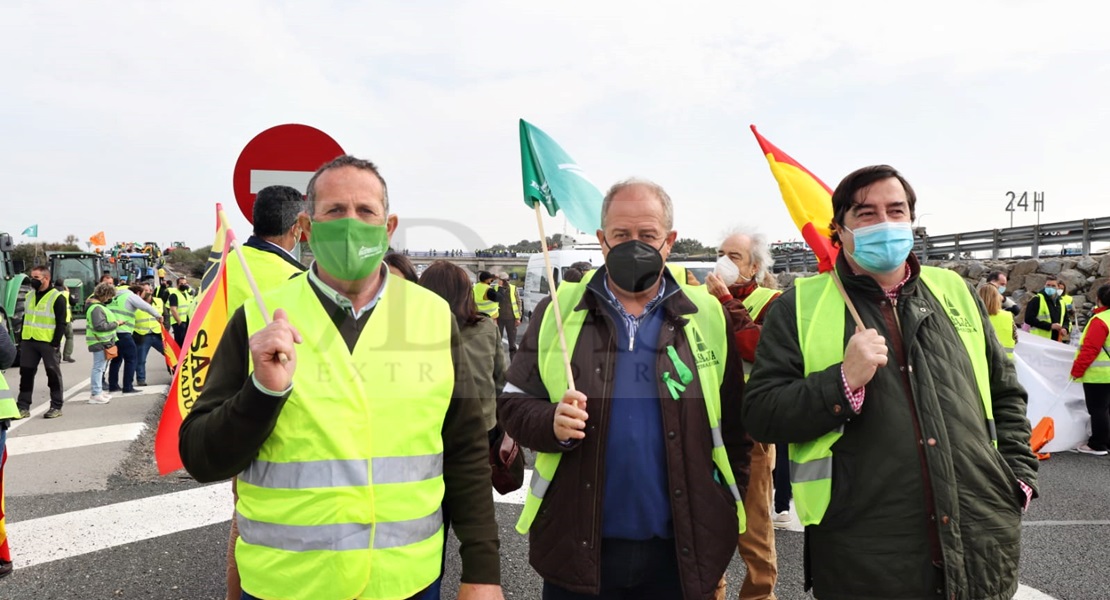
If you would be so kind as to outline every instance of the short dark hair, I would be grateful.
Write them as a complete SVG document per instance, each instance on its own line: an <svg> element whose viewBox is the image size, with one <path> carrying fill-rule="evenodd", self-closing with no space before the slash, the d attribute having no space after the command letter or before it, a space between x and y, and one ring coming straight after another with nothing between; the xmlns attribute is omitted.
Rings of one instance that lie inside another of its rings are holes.
<svg viewBox="0 0 1110 600"><path fill-rule="evenodd" d="M401 271L405 279L414 283L418 283L418 277L413 263L403 254L391 251L386 254L383 260L389 266L391 266Z"/></svg>
<svg viewBox="0 0 1110 600"><path fill-rule="evenodd" d="M1045 282L1046 284L1051 281L1059 281L1059 279L1057 275L1052 274L1048 274L1047 273Z"/></svg>
<svg viewBox="0 0 1110 600"><path fill-rule="evenodd" d="M494 278L491 272L485 271L480 271L477 276L478 282L484 282Z"/></svg>
<svg viewBox="0 0 1110 600"><path fill-rule="evenodd" d="M582 281L584 274L581 270L573 266L572 266L565 269L563 273L563 281L566 282L577 283Z"/></svg>
<svg viewBox="0 0 1110 600"><path fill-rule="evenodd" d="M987 277L987 282L990 283L998 281L1004 274L1002 271L996 270L990 272Z"/></svg>
<svg viewBox="0 0 1110 600"><path fill-rule="evenodd" d="M478 312L469 277L462 268L446 260L437 260L427 267L420 277L418 283L425 288L435 293L446 300L452 312L461 326L474 324L481 320L482 316Z"/></svg>
<svg viewBox="0 0 1110 600"><path fill-rule="evenodd" d="M275 185L263 188L257 193L253 206L253 232L257 237L270 238L281 236L295 224L298 214L306 208L304 198L298 190L289 186Z"/></svg>
<svg viewBox="0 0 1110 600"><path fill-rule="evenodd" d="M319 177L326 171L343 167L352 167L370 172L378 178L382 186L384 211L388 216L389 208L388 188L378 168L373 162L344 154L319 167L308 182L306 189L306 200L307 204L306 211L309 216L314 214L316 198L315 186Z"/></svg>
<svg viewBox="0 0 1110 600"><path fill-rule="evenodd" d="M582 273L586 273L594 268L591 262L585 261L578 261L571 264L570 267L576 269Z"/></svg>
<svg viewBox="0 0 1110 600"><path fill-rule="evenodd" d="M833 243L839 246L841 242L838 234L835 230L834 225L843 226L846 214L852 207L860 203L856 196L859 191L877 182L891 178L898 179L905 191L912 221L915 217L916 196L912 187L904 177L894 168L888 165L875 165L857 169L842 179L832 194L833 219L829 226L832 231L830 236Z"/></svg>
<svg viewBox="0 0 1110 600"><path fill-rule="evenodd" d="M1096 293L1099 303L1106 307L1110 307L1110 284L1104 284L1098 288Z"/></svg>
<svg viewBox="0 0 1110 600"><path fill-rule="evenodd" d="M49 268L45 265L37 265L32 268L30 272L33 274L35 272L41 272L46 274L49 279L50 272Z"/></svg>

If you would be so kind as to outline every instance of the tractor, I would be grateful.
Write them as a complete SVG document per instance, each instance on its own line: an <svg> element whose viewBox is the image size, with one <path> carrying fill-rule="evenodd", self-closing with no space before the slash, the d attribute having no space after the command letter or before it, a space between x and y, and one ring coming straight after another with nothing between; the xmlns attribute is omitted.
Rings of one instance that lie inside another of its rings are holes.
<svg viewBox="0 0 1110 600"><path fill-rule="evenodd" d="M13 259L14 245L11 236L7 233L0 233L0 319L15 343L19 346L24 313L24 305L27 294L30 290L29 278L24 272L25 266L22 260Z"/></svg>
<svg viewBox="0 0 1110 600"><path fill-rule="evenodd" d="M70 291L70 301L75 319L85 314L85 304L103 274L110 272L110 266L106 258L101 254L77 251L54 251L46 253L51 274L54 281L62 280L65 286Z"/></svg>

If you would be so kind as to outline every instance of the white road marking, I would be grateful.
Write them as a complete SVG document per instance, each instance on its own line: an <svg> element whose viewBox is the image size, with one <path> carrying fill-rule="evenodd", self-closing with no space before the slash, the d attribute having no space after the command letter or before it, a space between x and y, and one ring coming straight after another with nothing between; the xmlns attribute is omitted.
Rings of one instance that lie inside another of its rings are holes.
<svg viewBox="0 0 1110 600"><path fill-rule="evenodd" d="M30 411L30 417L18 420L12 420L9 427L9 436L14 430L30 420L44 413L49 409L50 405L49 400ZM91 383L90 379L87 376L82 382L73 386L63 392L63 402L67 401Z"/></svg>
<svg viewBox="0 0 1110 600"><path fill-rule="evenodd" d="M16 567L21 569L154 538L230 521L233 508L230 483L226 482L198 488L8 524L7 529L13 547L20 548L15 560ZM523 505L532 470L525 470L524 488L503 496L492 491L495 503ZM1013 600L1058 600L1037 590L1021 585Z"/></svg>
<svg viewBox="0 0 1110 600"><path fill-rule="evenodd" d="M293 171L271 170L251 170L250 175L250 194L256 194L259 190L272 185L283 185L295 188L302 193L307 189L307 185L315 171Z"/></svg>
<svg viewBox="0 0 1110 600"><path fill-rule="evenodd" d="M12 456L20 456L40 452L73 448L107 443L132 441L138 437L145 427L145 423L122 424L56 432L43 434L9 438L7 444L8 453Z"/></svg>
<svg viewBox="0 0 1110 600"><path fill-rule="evenodd" d="M232 513L232 498L229 482L172 493L8 524L7 529L13 548L19 549L15 559L17 569L69 558L144 540L229 521Z"/></svg>

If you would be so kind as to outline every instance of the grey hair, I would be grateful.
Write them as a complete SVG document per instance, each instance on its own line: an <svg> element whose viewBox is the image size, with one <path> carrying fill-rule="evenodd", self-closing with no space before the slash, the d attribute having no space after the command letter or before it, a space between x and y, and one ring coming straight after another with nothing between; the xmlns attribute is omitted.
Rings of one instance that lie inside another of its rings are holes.
<svg viewBox="0 0 1110 600"><path fill-rule="evenodd" d="M737 225L728 230L722 238L718 248L727 239L735 235L743 235L749 238L751 242L750 254L758 269L753 279L762 280L766 274L770 272L774 264L774 258L770 250L769 243L766 235L753 226L745 225Z"/></svg>
<svg viewBox="0 0 1110 600"><path fill-rule="evenodd" d="M637 187L645 187L659 199L664 211L664 227L669 233L673 228L673 204L671 198L661 186L649 180L637 178L629 178L614 184L605 195L602 203L601 214L601 224L604 229L605 219L615 195L626 188Z"/></svg>
<svg viewBox="0 0 1110 600"><path fill-rule="evenodd" d="M306 188L306 212L311 218L314 214L316 199L316 183L319 177L326 171L343 167L352 167L369 172L379 179L382 186L383 196L383 206L385 214L389 215L389 202L387 185L375 164L368 160L358 158L351 155L341 155L318 168L309 181Z"/></svg>

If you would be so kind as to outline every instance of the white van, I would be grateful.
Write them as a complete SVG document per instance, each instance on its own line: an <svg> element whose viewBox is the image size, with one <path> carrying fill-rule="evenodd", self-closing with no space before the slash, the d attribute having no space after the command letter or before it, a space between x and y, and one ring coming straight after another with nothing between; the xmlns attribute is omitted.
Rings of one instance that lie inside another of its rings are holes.
<svg viewBox="0 0 1110 600"><path fill-rule="evenodd" d="M537 253L530 256L527 268L522 295L525 316L530 317L536 305L544 298L550 295L549 285L544 271L545 265L543 253ZM596 269L604 264L604 260L599 243L589 245L579 245L569 249L553 250L549 252L554 279L557 287L562 280L565 272L573 263L582 261L588 262Z"/></svg>
<svg viewBox="0 0 1110 600"><path fill-rule="evenodd" d="M713 272L715 268L717 257L700 259L675 261L668 261L667 265L681 267L694 275L700 284L704 284L708 274Z"/></svg>

